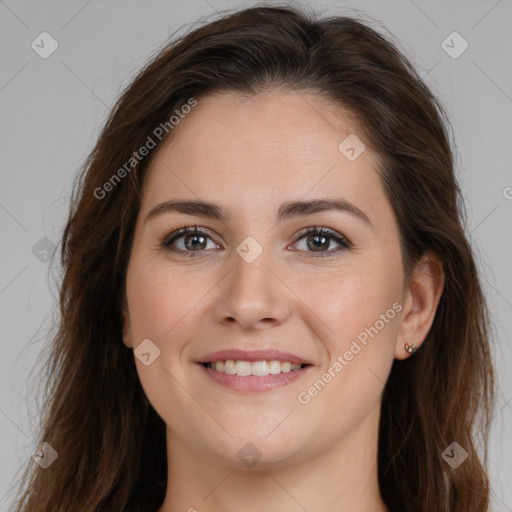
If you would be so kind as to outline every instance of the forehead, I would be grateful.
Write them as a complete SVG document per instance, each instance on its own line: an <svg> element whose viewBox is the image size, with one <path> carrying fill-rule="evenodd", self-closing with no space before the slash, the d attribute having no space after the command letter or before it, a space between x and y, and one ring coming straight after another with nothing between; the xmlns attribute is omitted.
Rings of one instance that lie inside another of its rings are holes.
<svg viewBox="0 0 512 512"><path fill-rule="evenodd" d="M354 160L350 160L338 146L347 139L359 154L361 150L356 138L359 128L351 116L314 94L302 92L268 91L249 97L231 92L217 93L197 100L198 104L180 123L173 135L159 150L151 164L144 188L143 209L151 208L155 203L175 197L199 198L240 208L242 214L253 215L270 205L303 198L326 197L343 197L359 203L358 207L371 209L385 199L377 169L376 159L368 146Z"/></svg>

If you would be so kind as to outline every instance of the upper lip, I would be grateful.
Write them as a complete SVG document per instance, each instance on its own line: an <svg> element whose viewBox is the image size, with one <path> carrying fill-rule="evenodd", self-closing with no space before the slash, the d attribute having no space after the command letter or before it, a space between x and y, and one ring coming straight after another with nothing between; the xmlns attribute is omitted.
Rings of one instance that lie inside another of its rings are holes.
<svg viewBox="0 0 512 512"><path fill-rule="evenodd" d="M196 362L199 363L205 363L230 360L247 361L251 362L262 361L270 361L275 360L285 362L289 362L293 364L313 364L293 354L273 349L262 349L251 351L240 349L228 349L226 350L217 351L206 355Z"/></svg>

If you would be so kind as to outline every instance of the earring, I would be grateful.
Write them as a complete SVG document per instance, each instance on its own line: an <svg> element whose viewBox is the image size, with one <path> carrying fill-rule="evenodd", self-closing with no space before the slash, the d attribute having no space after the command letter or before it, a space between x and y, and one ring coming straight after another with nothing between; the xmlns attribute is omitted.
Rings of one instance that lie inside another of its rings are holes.
<svg viewBox="0 0 512 512"><path fill-rule="evenodd" d="M417 349L414 344L410 345L407 343L405 343L405 348L408 353L413 354Z"/></svg>

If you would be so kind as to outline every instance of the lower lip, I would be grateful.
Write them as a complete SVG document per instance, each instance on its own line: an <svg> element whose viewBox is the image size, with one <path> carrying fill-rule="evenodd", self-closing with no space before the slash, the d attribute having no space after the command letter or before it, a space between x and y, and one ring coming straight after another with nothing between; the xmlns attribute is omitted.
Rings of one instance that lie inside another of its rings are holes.
<svg viewBox="0 0 512 512"><path fill-rule="evenodd" d="M228 374L216 371L206 367L198 363L199 366L208 377L217 383L233 390L247 393L268 391L291 383L296 381L305 375L312 366L308 366L290 372L264 376L243 376Z"/></svg>

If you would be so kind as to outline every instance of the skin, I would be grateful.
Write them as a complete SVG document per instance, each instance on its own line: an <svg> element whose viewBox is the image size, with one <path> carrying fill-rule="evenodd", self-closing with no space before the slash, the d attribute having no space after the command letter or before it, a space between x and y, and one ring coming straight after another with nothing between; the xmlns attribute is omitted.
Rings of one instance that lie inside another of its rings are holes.
<svg viewBox="0 0 512 512"><path fill-rule="evenodd" d="M127 275L123 343L133 349L148 337L161 353L148 367L135 357L138 374L146 395L167 426L168 485L166 499L159 512L184 511L322 511L381 512L387 510L380 496L377 475L377 441L382 393L394 359L409 358L405 342L420 347L431 326L443 286L442 268L436 256L428 253L417 266L411 281L406 282L402 267L398 226L376 170L376 157L368 147L355 161L350 161L337 149L341 141L358 130L351 118L314 94L271 90L246 99L237 93L219 93L198 99L198 104L176 129L174 136L155 154L144 186ZM314 365L304 377L288 385L263 393L242 394L213 383L194 362L212 351L234 348L275 348L298 355ZM352 359L305 405L296 398L322 376L365 329L371 326L397 302L402 308ZM372 226L347 212L327 211L276 222L276 212L284 202L319 198L344 198L367 214ZM177 198L210 201L228 210L232 217L224 221L170 211L145 221L150 210L160 203ZM195 225L209 230L216 238L199 238L200 250L185 246L185 236L174 242L174 247L196 254L195 259L171 251L161 243L174 230ZM316 227L328 227L350 240L353 248L332 252L340 245L332 238L319 250L332 254L320 258L308 236L297 239L300 230ZM236 247L249 235L262 247L263 253L250 264L238 255ZM241 462L236 453L250 441L261 452L261 459L250 469Z"/></svg>

